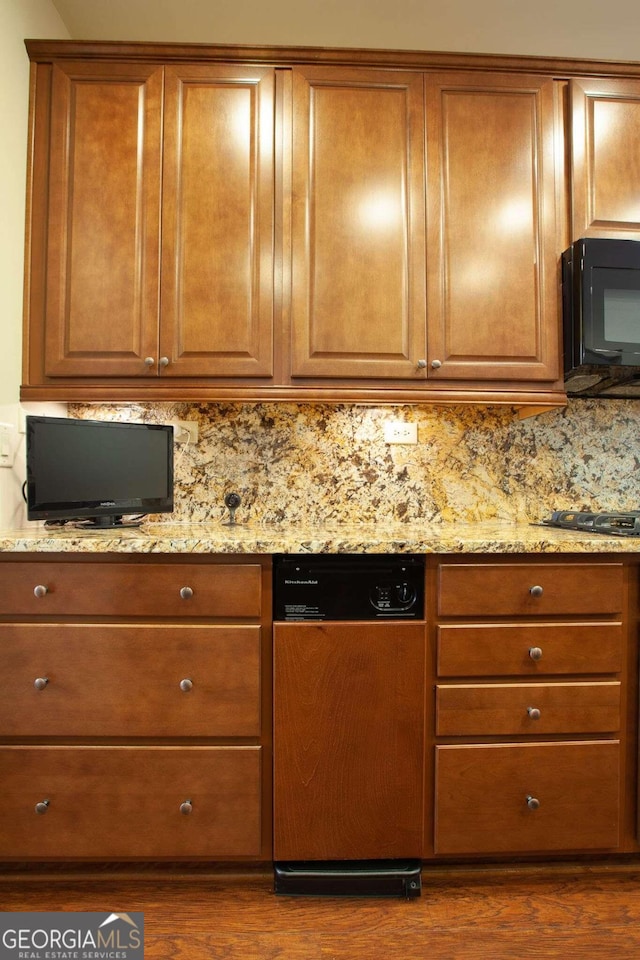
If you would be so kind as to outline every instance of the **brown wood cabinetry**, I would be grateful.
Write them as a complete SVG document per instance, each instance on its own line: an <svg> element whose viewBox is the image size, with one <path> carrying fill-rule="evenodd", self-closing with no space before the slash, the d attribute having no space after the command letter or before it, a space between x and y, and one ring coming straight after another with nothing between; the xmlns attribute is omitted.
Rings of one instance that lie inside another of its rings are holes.
<svg viewBox="0 0 640 960"><path fill-rule="evenodd" d="M422 74L365 69L359 70L315 66L293 70L292 251L292 377L423 378L426 353L425 294L424 98Z"/></svg>
<svg viewBox="0 0 640 960"><path fill-rule="evenodd" d="M437 856L603 850L619 850L625 817L624 770L626 751L625 567L621 562L572 561L564 562L441 562L437 570L437 595L435 719L435 794L434 851Z"/></svg>
<svg viewBox="0 0 640 960"><path fill-rule="evenodd" d="M242 62L242 52L193 50L192 62L181 48L127 45L127 51L104 58L100 45L29 41L34 73L23 399L429 399L561 405L565 399L560 382L555 157L560 126L552 76L528 76L514 57L512 72L463 72L467 61L457 58L458 70L435 70L428 57L404 70L396 64L310 59L274 52L264 65Z"/></svg>
<svg viewBox="0 0 640 960"><path fill-rule="evenodd" d="M452 73L426 76L428 202L427 267L428 309L428 376L439 379L554 381L559 376L555 180L555 96L553 79L532 76Z"/></svg>
<svg viewBox="0 0 640 960"><path fill-rule="evenodd" d="M270 629L268 561L165 561L161 558L76 560L57 557L45 562L6 557L0 566L6 590L0 612L0 773L5 801L0 818L0 856L4 859L235 859L268 860L271 856L271 766Z"/></svg>
<svg viewBox="0 0 640 960"><path fill-rule="evenodd" d="M43 295L43 333L32 328L30 365L39 365L45 383L67 378L110 378L270 377L273 371L274 69L262 67L193 64L173 66L72 61L53 63L49 71L39 70L42 97L50 82L51 126L46 156L36 158L48 168L46 238L46 262L32 265L37 296Z"/></svg>
<svg viewBox="0 0 640 960"><path fill-rule="evenodd" d="M570 83L572 208L571 239L576 240L585 237L615 237L640 240L640 78L573 78Z"/></svg>

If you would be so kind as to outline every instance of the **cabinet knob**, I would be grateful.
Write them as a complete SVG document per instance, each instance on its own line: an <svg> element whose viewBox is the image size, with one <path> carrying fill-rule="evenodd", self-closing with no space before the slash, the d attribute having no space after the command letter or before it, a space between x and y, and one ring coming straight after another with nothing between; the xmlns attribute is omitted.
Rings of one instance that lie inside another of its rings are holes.
<svg viewBox="0 0 640 960"><path fill-rule="evenodd" d="M144 360L144 364L148 367L152 367L155 363L155 359L152 357L146 357Z"/></svg>
<svg viewBox="0 0 640 960"><path fill-rule="evenodd" d="M168 366L170 361L168 357L162 356L164 357L160 357L159 362L159 367L164 368Z"/></svg>
<svg viewBox="0 0 640 960"><path fill-rule="evenodd" d="M35 689L40 690L44 690L48 684L49 681L48 678L43 677L39 677L34 680L34 685Z"/></svg>
<svg viewBox="0 0 640 960"><path fill-rule="evenodd" d="M179 688L184 692L188 692L192 690L193 686L193 681L189 678L185 678L180 681Z"/></svg>
<svg viewBox="0 0 640 960"><path fill-rule="evenodd" d="M535 585L530 588L529 592L530 592L531 596L536 597L541 597L543 594L543 587L539 585Z"/></svg>
<svg viewBox="0 0 640 960"><path fill-rule="evenodd" d="M427 366L427 361L424 359L419 359L416 364L417 369L425 369Z"/></svg>
<svg viewBox="0 0 640 960"><path fill-rule="evenodd" d="M538 708L532 707L527 707L527 714L532 720L536 720L540 719L541 712Z"/></svg>
<svg viewBox="0 0 640 960"><path fill-rule="evenodd" d="M46 814L49 806L50 802L49 800L44 800L35 804L35 810L36 814L42 815Z"/></svg>
<svg viewBox="0 0 640 960"><path fill-rule="evenodd" d="M442 365L442 360L441 362L439 359L435 359L431 361L431 368L435 370L439 369Z"/></svg>
<svg viewBox="0 0 640 960"><path fill-rule="evenodd" d="M44 585L35 585L34 592L34 596L37 598L43 598L48 592L48 588Z"/></svg>
<svg viewBox="0 0 640 960"><path fill-rule="evenodd" d="M542 649L538 647L530 647L529 650L529 657L534 661L538 661L542 659L543 653Z"/></svg>
<svg viewBox="0 0 640 960"><path fill-rule="evenodd" d="M188 815L192 813L193 807L192 800L188 799L181 804L179 810L180 808L180 813L184 815Z"/></svg>
<svg viewBox="0 0 640 960"><path fill-rule="evenodd" d="M184 586L179 590L180 597L184 600L190 600L193 596L193 589L188 586Z"/></svg>
<svg viewBox="0 0 640 960"><path fill-rule="evenodd" d="M527 807L531 810L535 810L539 809L540 805L540 800L532 795L528 795L526 798Z"/></svg>

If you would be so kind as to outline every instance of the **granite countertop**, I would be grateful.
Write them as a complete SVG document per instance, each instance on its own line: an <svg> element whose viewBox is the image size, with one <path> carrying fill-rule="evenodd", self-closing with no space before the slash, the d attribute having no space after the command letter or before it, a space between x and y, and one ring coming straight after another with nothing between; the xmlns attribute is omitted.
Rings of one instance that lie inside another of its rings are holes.
<svg viewBox="0 0 640 960"><path fill-rule="evenodd" d="M138 528L124 528L117 531L78 530L70 527L46 528L39 523L22 530L0 531L0 552L199 554L346 553L419 553L423 554L524 553L537 554L570 553L640 553L640 538L615 537L556 529L527 523L492 522L483 521L475 523L364 523L303 526L299 524L239 524L232 527L219 523L147 523Z"/></svg>

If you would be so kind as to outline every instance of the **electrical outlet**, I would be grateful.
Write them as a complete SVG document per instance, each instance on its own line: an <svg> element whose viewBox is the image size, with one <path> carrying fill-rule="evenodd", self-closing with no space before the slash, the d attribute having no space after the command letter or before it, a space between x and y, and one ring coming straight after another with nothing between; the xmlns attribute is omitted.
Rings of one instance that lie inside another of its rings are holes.
<svg viewBox="0 0 640 960"><path fill-rule="evenodd" d="M197 444L199 433L198 422L193 420L179 420L173 421L174 431L174 437L176 442L180 443Z"/></svg>
<svg viewBox="0 0 640 960"><path fill-rule="evenodd" d="M417 444L418 440L417 435L417 423L398 421L389 421L384 424L384 439L386 443L393 444Z"/></svg>
<svg viewBox="0 0 640 960"><path fill-rule="evenodd" d="M0 467L6 467L10 468L14 466L15 452L15 444L16 428L11 423L0 423Z"/></svg>

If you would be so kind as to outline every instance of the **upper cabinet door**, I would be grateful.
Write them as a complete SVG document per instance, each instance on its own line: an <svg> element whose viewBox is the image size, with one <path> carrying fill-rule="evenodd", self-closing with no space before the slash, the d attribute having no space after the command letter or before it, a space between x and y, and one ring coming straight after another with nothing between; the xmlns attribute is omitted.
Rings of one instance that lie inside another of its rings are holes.
<svg viewBox="0 0 640 960"><path fill-rule="evenodd" d="M157 358L158 282L159 277L161 137L163 68L141 64L70 62L53 65L46 295L45 374L52 377L101 376L142 376L150 367L145 358Z"/></svg>
<svg viewBox="0 0 640 960"><path fill-rule="evenodd" d="M554 84L552 79L515 75L469 73L426 76L428 197L427 238L428 315L428 375L437 379L556 380L559 375L558 275L556 249L554 146Z"/></svg>
<svg viewBox="0 0 640 960"><path fill-rule="evenodd" d="M572 240L588 237L615 237L630 239L640 239L640 80L591 78L570 80L571 129L572 224L571 228Z"/></svg>
<svg viewBox="0 0 640 960"><path fill-rule="evenodd" d="M162 376L268 376L272 375L273 328L274 143L274 69L256 67L187 64L166 67L163 204L162 296L160 346Z"/></svg>
<svg viewBox="0 0 640 960"><path fill-rule="evenodd" d="M422 74L381 70L312 66L293 69L292 210L292 371L293 377L424 378L425 334L424 224L424 123Z"/></svg>

